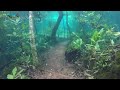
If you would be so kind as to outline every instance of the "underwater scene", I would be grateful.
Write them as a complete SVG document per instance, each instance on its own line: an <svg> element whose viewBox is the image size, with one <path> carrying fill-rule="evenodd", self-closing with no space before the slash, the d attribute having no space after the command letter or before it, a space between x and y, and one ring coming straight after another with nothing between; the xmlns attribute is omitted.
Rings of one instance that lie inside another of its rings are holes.
<svg viewBox="0 0 120 90"><path fill-rule="evenodd" d="M0 11L0 79L120 79L120 11Z"/></svg>

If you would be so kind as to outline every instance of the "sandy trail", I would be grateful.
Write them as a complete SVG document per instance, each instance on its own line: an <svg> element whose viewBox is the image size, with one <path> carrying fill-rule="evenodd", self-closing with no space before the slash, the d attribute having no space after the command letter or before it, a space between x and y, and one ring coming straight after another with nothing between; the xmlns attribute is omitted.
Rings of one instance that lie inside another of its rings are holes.
<svg viewBox="0 0 120 90"><path fill-rule="evenodd" d="M79 70L76 70L75 65L67 63L65 59L65 52L67 45L68 41L63 41L65 42L61 42L56 45L47 51L45 55L44 53L44 57L46 60L46 62L43 68L43 70L35 70L32 74L32 78L35 79L83 79L85 78L83 74L84 73Z"/></svg>

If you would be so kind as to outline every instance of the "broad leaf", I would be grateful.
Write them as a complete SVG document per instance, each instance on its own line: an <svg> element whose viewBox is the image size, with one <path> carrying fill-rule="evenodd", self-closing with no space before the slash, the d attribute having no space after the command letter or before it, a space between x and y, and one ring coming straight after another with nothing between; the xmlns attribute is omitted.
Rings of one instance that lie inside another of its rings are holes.
<svg viewBox="0 0 120 90"><path fill-rule="evenodd" d="M9 74L7 75L7 79L14 79L13 75Z"/></svg>
<svg viewBox="0 0 120 90"><path fill-rule="evenodd" d="M15 76L17 72L17 68L15 67L12 71L13 76Z"/></svg>

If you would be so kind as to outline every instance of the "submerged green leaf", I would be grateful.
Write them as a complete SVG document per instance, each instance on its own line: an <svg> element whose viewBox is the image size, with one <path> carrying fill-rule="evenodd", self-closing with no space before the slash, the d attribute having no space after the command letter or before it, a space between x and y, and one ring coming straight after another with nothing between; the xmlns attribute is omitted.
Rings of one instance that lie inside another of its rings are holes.
<svg viewBox="0 0 120 90"><path fill-rule="evenodd" d="M15 76L17 72L17 68L15 67L12 71L13 76Z"/></svg>
<svg viewBox="0 0 120 90"><path fill-rule="evenodd" d="M7 79L14 79L13 75L9 74L7 75Z"/></svg>

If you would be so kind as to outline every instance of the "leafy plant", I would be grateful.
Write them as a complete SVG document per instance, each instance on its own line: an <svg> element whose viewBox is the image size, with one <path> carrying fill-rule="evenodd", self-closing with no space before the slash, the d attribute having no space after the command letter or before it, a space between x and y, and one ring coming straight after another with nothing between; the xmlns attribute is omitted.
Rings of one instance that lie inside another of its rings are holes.
<svg viewBox="0 0 120 90"><path fill-rule="evenodd" d="M78 39L74 39L69 45L67 49L69 51L67 52L74 50L80 50L83 43L82 39L80 38L76 38Z"/></svg>
<svg viewBox="0 0 120 90"><path fill-rule="evenodd" d="M97 41L99 41L102 37L104 30L102 29L99 31L95 30L91 38L91 44L93 44L93 45L97 43Z"/></svg>
<svg viewBox="0 0 120 90"><path fill-rule="evenodd" d="M24 78L24 74L23 76L22 73L24 70L25 69L21 69L19 72L16 66L12 71L12 73L7 75L7 79L20 79L18 78L23 79Z"/></svg>

